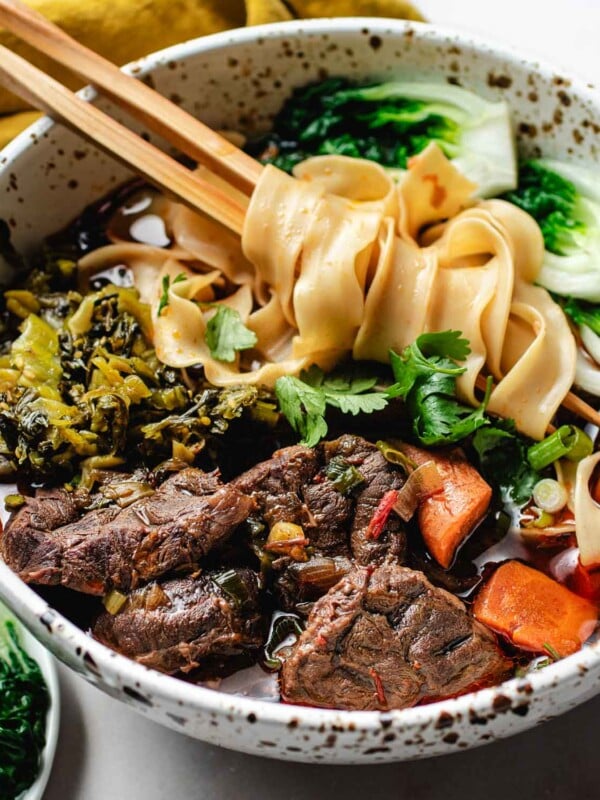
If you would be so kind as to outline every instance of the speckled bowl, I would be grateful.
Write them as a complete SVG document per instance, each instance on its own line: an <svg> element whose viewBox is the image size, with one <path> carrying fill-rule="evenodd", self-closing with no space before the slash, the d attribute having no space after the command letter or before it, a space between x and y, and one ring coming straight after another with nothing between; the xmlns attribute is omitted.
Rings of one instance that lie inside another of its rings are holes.
<svg viewBox="0 0 600 800"><path fill-rule="evenodd" d="M524 151L593 162L599 161L595 140L600 129L600 98L590 86L556 73L547 65L531 62L503 48L431 26L376 19L343 19L288 23L229 32L181 44L132 64L127 69L214 126L247 129L265 125L292 87L331 74L344 74L356 79L402 77L459 83L491 98L505 98L512 107L520 144ZM67 664L97 686L155 720L200 739L242 751L290 760L336 763L368 763L418 758L470 748L520 731L566 711L593 695L600 686L600 643L532 675L455 699L392 713L341 712L267 703L197 687L146 669L98 644L51 608L4 565L0 563L0 596L36 636ZM0 154L0 217L9 220L15 245L25 253L37 247L44 236L62 227L87 205L130 176L122 167L46 118L28 130ZM84 89L84 95L95 103L95 93Z"/></svg>

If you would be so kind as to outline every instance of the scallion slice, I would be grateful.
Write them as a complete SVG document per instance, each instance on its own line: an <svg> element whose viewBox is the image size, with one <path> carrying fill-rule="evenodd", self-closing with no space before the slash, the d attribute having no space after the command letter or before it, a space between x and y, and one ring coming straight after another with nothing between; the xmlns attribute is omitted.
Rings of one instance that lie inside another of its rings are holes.
<svg viewBox="0 0 600 800"><path fill-rule="evenodd" d="M532 468L539 471L548 466L560 458L565 457L573 461L578 461L591 454L593 447L591 439L578 427L571 425L563 425L543 440L531 446L528 450L528 459Z"/></svg>
<svg viewBox="0 0 600 800"><path fill-rule="evenodd" d="M556 480L549 478L544 478L535 485L533 491L533 499L537 507L543 511L552 514L562 510L566 505L568 501L568 493L564 486Z"/></svg>

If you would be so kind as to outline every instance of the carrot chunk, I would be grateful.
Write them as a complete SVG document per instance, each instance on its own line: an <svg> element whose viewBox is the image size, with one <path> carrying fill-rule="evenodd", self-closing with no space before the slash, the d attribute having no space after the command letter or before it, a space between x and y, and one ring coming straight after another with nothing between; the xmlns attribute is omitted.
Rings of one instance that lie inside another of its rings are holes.
<svg viewBox="0 0 600 800"><path fill-rule="evenodd" d="M497 632L507 637L519 648L539 653L557 653L562 657L576 652L592 633L596 627L598 616L597 607L539 571L515 561L510 561L499 567L477 596L473 608L474 615L478 620Z"/></svg>
<svg viewBox="0 0 600 800"><path fill-rule="evenodd" d="M448 568L452 562L457 549L481 520L487 511L492 495L492 489L457 450L445 453L426 451L419 448L402 444L402 452L418 466L432 459L442 477L444 486L443 490L426 499L419 507L418 520L421 532L426 545L431 554L442 567Z"/></svg>

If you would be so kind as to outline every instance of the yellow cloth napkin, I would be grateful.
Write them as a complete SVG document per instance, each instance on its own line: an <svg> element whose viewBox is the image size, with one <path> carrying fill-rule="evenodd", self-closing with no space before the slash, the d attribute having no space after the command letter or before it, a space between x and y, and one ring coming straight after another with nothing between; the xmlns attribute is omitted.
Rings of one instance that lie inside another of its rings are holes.
<svg viewBox="0 0 600 800"><path fill-rule="evenodd" d="M403 0L294 0L169 0L27 0L28 4L42 13L78 40L119 65L138 58L148 53L185 40L231 28L299 18L339 16L378 16L423 20L418 11L410 2ZM0 148L36 118L37 112L30 111L25 103L5 90L0 90L0 121ZM0 43L19 53L72 88L80 86L71 74L4 31L0 29Z"/></svg>

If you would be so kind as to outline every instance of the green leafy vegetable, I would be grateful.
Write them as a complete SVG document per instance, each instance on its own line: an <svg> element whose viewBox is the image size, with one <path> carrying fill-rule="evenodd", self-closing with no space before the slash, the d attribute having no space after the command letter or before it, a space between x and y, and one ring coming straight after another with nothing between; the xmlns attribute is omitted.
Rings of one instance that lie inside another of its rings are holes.
<svg viewBox="0 0 600 800"><path fill-rule="evenodd" d="M542 268L537 279L538 283L556 294L600 303L600 175L588 166L548 159L526 161L520 168L518 188L506 194L505 198L528 212L539 224L543 235L546 251Z"/></svg>
<svg viewBox="0 0 600 800"><path fill-rule="evenodd" d="M479 459L479 466L484 477L493 485L500 489L504 500L522 505L530 499L534 487L541 476L530 464L527 457L529 444L527 440L516 432L515 424L510 420L497 420L494 424L478 429L473 439L473 445Z"/></svg>
<svg viewBox="0 0 600 800"><path fill-rule="evenodd" d="M150 307L140 302L136 290L109 285L76 301L74 296L67 301L65 318L52 317L58 328L42 317L31 313L21 324L22 331L6 355L0 356L0 475L9 476L18 469L23 476L38 481L72 477L84 459L123 455L152 464L175 456L192 464L209 442L226 431L229 424L266 395L252 386L234 386L224 389L206 388L201 380L196 389L190 389L180 371L160 364L150 340L151 328ZM37 297L42 314L48 294Z"/></svg>
<svg viewBox="0 0 600 800"><path fill-rule="evenodd" d="M460 403L456 398L456 378L466 370L455 362L465 359L470 351L468 343L457 330L436 333L423 334L400 355L390 352L390 360L396 382L388 390L388 395L404 397L415 436L423 445L432 446L453 443L464 439L480 427L490 423L485 414L491 388L489 380L484 401L476 410Z"/></svg>
<svg viewBox="0 0 600 800"><path fill-rule="evenodd" d="M244 325L239 314L236 310L224 305L219 305L217 312L207 323L206 336L206 342L213 358L226 362L233 362L236 356L236 352L254 347L257 342L257 335Z"/></svg>
<svg viewBox="0 0 600 800"><path fill-rule="evenodd" d="M180 273L173 279L172 283L169 275L164 275L162 279L162 291L157 310L157 316L161 316L162 311L169 305L169 295L170 285L184 281L188 278L184 273Z"/></svg>
<svg viewBox="0 0 600 800"><path fill-rule="evenodd" d="M358 373L351 374L336 372L327 375L319 368L314 366L301 373L300 377L286 376L279 378L275 385L275 391L281 410L294 430L301 435L303 443L309 446L314 446L326 435L328 430L325 415L328 406L338 408L342 413L356 415L360 413L367 414L384 409L389 401L385 393L372 390L378 378L365 376Z"/></svg>
<svg viewBox="0 0 600 800"><path fill-rule="evenodd" d="M591 329L596 335L600 336L600 306L596 306L574 299L576 298L569 297L561 304L564 312L578 325L584 325Z"/></svg>
<svg viewBox="0 0 600 800"><path fill-rule="evenodd" d="M481 195L491 196L516 187L516 164L508 108L504 102L491 103L460 87L427 83L393 82L361 87L341 78L333 78L296 89L276 117L272 132L249 144L251 154L290 172L298 162L311 155L334 154L371 159L387 167L405 169L409 157L420 152L431 142L437 143L460 170L477 184Z"/></svg>
<svg viewBox="0 0 600 800"><path fill-rule="evenodd" d="M0 612L0 797L4 800L14 800L33 783L40 769L41 757L45 743L46 717L50 702L48 691L37 663L27 655L20 645L15 625L5 612Z"/></svg>

